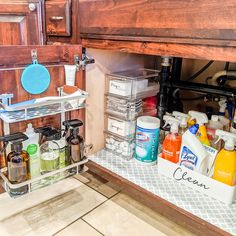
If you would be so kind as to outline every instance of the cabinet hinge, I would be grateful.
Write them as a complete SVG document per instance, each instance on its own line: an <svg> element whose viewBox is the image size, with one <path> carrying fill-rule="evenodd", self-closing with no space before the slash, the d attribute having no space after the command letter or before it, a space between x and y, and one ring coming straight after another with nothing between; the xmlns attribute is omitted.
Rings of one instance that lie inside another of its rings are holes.
<svg viewBox="0 0 236 236"><path fill-rule="evenodd" d="M85 70L87 65L90 64L91 64L95 63L95 59L91 58L87 56L85 50L83 50L82 57L81 57L77 55L74 56L74 60L77 68L77 70L81 70L79 69Z"/></svg>

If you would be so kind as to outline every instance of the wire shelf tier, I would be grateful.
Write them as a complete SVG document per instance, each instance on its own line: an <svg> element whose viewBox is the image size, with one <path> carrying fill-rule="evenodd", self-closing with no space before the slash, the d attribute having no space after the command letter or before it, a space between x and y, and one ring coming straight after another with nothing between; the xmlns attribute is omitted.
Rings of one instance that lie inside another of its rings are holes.
<svg viewBox="0 0 236 236"><path fill-rule="evenodd" d="M3 185L4 189L8 192L11 197L15 198L31 192L36 190L53 184L64 179L72 176L78 174L80 174L87 170L87 168L88 167L82 166L88 162L88 161L87 157L83 157L85 158L80 162L71 164L65 167L39 176L17 184L14 184L9 181L7 177L7 169L5 168L1 169L0 175L3 180ZM22 189L25 191L24 194L16 194L12 195L11 192L12 190L16 191Z"/></svg>
<svg viewBox="0 0 236 236"><path fill-rule="evenodd" d="M57 100L53 100L49 101L30 104L24 106L16 107L13 106L3 107L7 109L4 109L0 110L0 117L4 122L8 123L12 123L43 117L45 116L59 114L59 113L71 111L80 109L85 108L85 101L88 96L88 92L83 92L83 94L81 95L72 96L69 98L58 97Z"/></svg>

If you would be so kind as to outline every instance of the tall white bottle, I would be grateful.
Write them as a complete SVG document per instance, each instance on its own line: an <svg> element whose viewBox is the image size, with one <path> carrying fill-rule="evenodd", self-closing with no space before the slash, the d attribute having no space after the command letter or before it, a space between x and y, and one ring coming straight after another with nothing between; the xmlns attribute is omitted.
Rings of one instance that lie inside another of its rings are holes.
<svg viewBox="0 0 236 236"><path fill-rule="evenodd" d="M196 136L199 126L200 125L196 124L191 127L183 134L182 139L182 143L180 153L180 160L179 164L194 171L201 173L205 175L207 174L208 153L207 152L202 144Z"/></svg>
<svg viewBox="0 0 236 236"><path fill-rule="evenodd" d="M40 153L39 146L38 141L39 143L39 133L35 133L34 128L33 128L31 123L29 123L26 130L25 134L27 135L29 139L24 142L23 143L23 149L28 152L30 158L29 162L30 176L32 178L34 178L40 175Z"/></svg>

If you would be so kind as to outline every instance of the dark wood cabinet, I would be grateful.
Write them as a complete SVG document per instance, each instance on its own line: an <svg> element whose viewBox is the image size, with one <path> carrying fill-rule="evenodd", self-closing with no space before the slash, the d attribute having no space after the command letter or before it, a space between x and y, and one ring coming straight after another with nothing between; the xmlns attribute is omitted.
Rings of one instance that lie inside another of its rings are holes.
<svg viewBox="0 0 236 236"><path fill-rule="evenodd" d="M91 1L80 0L81 33L83 37L93 37L101 38L103 35L106 39L112 36L112 40L116 37L131 39L137 41L147 41L181 43L217 45L236 45L236 5L234 0L214 0L210 1L200 0L196 1L176 0L155 1L137 0L128 1L126 0L89 0Z"/></svg>
<svg viewBox="0 0 236 236"><path fill-rule="evenodd" d="M47 35L52 36L71 36L71 1L69 0L55 0L57 1L51 0L53 1L46 1L46 11L45 15L46 17L46 29Z"/></svg>
<svg viewBox="0 0 236 236"><path fill-rule="evenodd" d="M213 1L197 0L190 1L182 0L134 0L130 1L124 0L80 0L79 8L80 26L80 34L83 46L104 49L118 50L124 52L158 55L165 55L190 58L230 61L236 61L236 7L235 0L211 0Z"/></svg>
<svg viewBox="0 0 236 236"><path fill-rule="evenodd" d="M19 1L18 0L14 1L9 1L11 0L5 1L1 0L0 3L0 45L31 45L42 44L44 43L43 30L43 20L42 15L43 1L39 0L35 0L27 1L23 0Z"/></svg>

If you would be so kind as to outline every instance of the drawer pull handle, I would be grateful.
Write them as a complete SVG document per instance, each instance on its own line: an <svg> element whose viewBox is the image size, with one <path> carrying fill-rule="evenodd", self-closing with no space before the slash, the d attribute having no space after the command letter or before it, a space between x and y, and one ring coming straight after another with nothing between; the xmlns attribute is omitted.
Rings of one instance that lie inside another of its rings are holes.
<svg viewBox="0 0 236 236"><path fill-rule="evenodd" d="M65 18L62 16L53 16L49 18L52 20L57 21L63 20Z"/></svg>

